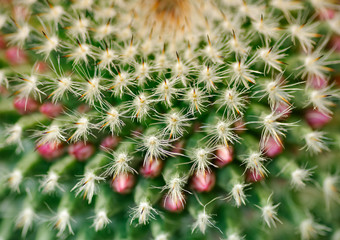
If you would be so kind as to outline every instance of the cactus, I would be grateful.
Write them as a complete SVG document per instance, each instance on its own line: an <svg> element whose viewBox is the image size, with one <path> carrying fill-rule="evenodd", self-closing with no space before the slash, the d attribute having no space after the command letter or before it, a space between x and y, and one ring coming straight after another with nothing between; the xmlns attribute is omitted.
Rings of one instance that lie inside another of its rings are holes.
<svg viewBox="0 0 340 240"><path fill-rule="evenodd" d="M339 120L340 32L340 4L331 0L294 1L290 0L82 0L4 0L0 12L0 162L1 166L0 211L0 239L118 239L232 239L340 239L339 157L340 153Z"/></svg>

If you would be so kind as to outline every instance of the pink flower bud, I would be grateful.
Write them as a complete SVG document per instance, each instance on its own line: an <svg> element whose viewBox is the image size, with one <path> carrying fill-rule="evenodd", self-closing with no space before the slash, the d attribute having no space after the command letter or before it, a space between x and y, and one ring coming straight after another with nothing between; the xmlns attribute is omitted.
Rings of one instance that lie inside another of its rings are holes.
<svg viewBox="0 0 340 240"><path fill-rule="evenodd" d="M162 160L158 159L154 159L156 160L148 161L141 167L140 171L142 175L146 178L153 178L159 176L159 175L161 172L163 165L163 164Z"/></svg>
<svg viewBox="0 0 340 240"><path fill-rule="evenodd" d="M23 64L27 62L27 56L23 50L17 47L10 47L12 48L8 48L5 53L6 58L11 65L19 65Z"/></svg>
<svg viewBox="0 0 340 240"><path fill-rule="evenodd" d="M336 35L332 37L329 43L330 47L331 48L335 50L336 52L340 53L340 36L338 35Z"/></svg>
<svg viewBox="0 0 340 240"><path fill-rule="evenodd" d="M29 114L36 111L37 110L39 106L38 102L34 100L35 99L29 97L27 98L16 97L14 100L13 104L15 109L17 110L17 112L23 115L25 114Z"/></svg>
<svg viewBox="0 0 340 240"><path fill-rule="evenodd" d="M193 130L196 132L201 130L201 127L203 125L199 122L195 122L193 126Z"/></svg>
<svg viewBox="0 0 340 240"><path fill-rule="evenodd" d="M90 106L86 104L80 104L82 105L78 106L77 111L80 113L85 113L91 110Z"/></svg>
<svg viewBox="0 0 340 240"><path fill-rule="evenodd" d="M174 143L174 149L173 147L172 152L178 154L182 152L183 150L184 145L184 141L178 141Z"/></svg>
<svg viewBox="0 0 340 240"><path fill-rule="evenodd" d="M334 18L336 12L332 9L322 9L324 10L320 10L318 14L318 18L321 20L329 20Z"/></svg>
<svg viewBox="0 0 340 240"><path fill-rule="evenodd" d="M211 172L206 171L204 174L200 174L196 173L192 178L191 180L191 184L192 188L196 190L198 192L209 192L214 186L216 181L216 177L214 172L211 171Z"/></svg>
<svg viewBox="0 0 340 240"><path fill-rule="evenodd" d="M246 181L249 182L256 182L261 181L265 178L263 177L259 174L255 172L251 171L247 171L246 174Z"/></svg>
<svg viewBox="0 0 340 240"><path fill-rule="evenodd" d="M28 6L20 5L16 5L18 4L14 5L13 10L12 8L13 14L13 18L17 20L15 21L22 22L20 21L27 22L24 20L27 20L29 18L30 14L30 10Z"/></svg>
<svg viewBox="0 0 340 240"><path fill-rule="evenodd" d="M310 109L306 112L305 117L305 118L307 122L312 128L317 129L315 128L320 128L327 124L327 123L331 121L332 117L329 115L323 113L318 110Z"/></svg>
<svg viewBox="0 0 340 240"><path fill-rule="evenodd" d="M62 113L63 109L63 108L62 104L58 103L56 104L49 102L44 102L40 107L40 112L50 118L54 118L58 116Z"/></svg>
<svg viewBox="0 0 340 240"><path fill-rule="evenodd" d="M59 157L64 153L64 148L62 144L54 143L47 143L37 146L37 150L40 155L47 160L49 160L50 161Z"/></svg>
<svg viewBox="0 0 340 240"><path fill-rule="evenodd" d="M171 212L180 212L184 209L185 205L184 207L184 202L178 201L177 202L177 203L174 202L171 197L164 197L163 200L163 205L165 209Z"/></svg>
<svg viewBox="0 0 340 240"><path fill-rule="evenodd" d="M246 129L244 120L242 119L239 120L234 123L235 133L239 134L243 133Z"/></svg>
<svg viewBox="0 0 340 240"><path fill-rule="evenodd" d="M112 150L117 146L121 139L117 136L109 136L105 137L102 141L100 145L100 148L103 150Z"/></svg>
<svg viewBox="0 0 340 240"><path fill-rule="evenodd" d="M138 135L142 134L144 130L142 129L144 128L138 127L137 127L134 132L135 132L136 135Z"/></svg>
<svg viewBox="0 0 340 240"><path fill-rule="evenodd" d="M4 36L0 35L0 49L5 49L7 45L5 40Z"/></svg>
<svg viewBox="0 0 340 240"><path fill-rule="evenodd" d="M340 87L340 75L336 75L334 78L334 81L337 87Z"/></svg>
<svg viewBox="0 0 340 240"><path fill-rule="evenodd" d="M111 186L115 192L122 194L125 194L130 193L135 183L135 178L133 174L129 173L127 174L123 174L116 176L116 178L112 180L111 185Z"/></svg>
<svg viewBox="0 0 340 240"><path fill-rule="evenodd" d="M282 116L280 120L282 120L289 117L291 113L291 110L287 110L289 109L289 105L285 103L280 103L276 109L275 108L275 113L279 114L285 112Z"/></svg>
<svg viewBox="0 0 340 240"><path fill-rule="evenodd" d="M265 144L263 150L264 148L264 152L267 156L272 158L278 155L283 152L283 147L278 143L277 142L274 138L270 137L269 137L268 141Z"/></svg>
<svg viewBox="0 0 340 240"><path fill-rule="evenodd" d="M321 89L327 86L327 80L323 78L317 77L313 77L313 79L312 77L308 83L309 86L315 89Z"/></svg>
<svg viewBox="0 0 340 240"><path fill-rule="evenodd" d="M0 96L5 96L9 94L8 90L3 86L0 86Z"/></svg>
<svg viewBox="0 0 340 240"><path fill-rule="evenodd" d="M215 163L218 167L222 167L232 162L233 158L233 151L234 151L232 147L230 146L228 147L225 146L221 147L216 150L216 154L217 158L216 157Z"/></svg>
<svg viewBox="0 0 340 240"><path fill-rule="evenodd" d="M81 141L80 141L69 146L68 151L68 153L74 157L79 161L84 161L88 159L94 153L95 149L92 143L85 143Z"/></svg>
<svg viewBox="0 0 340 240"><path fill-rule="evenodd" d="M40 61L36 63L35 66L35 71L39 73L44 73L48 71L49 70L49 66L47 65L48 64L42 61Z"/></svg>

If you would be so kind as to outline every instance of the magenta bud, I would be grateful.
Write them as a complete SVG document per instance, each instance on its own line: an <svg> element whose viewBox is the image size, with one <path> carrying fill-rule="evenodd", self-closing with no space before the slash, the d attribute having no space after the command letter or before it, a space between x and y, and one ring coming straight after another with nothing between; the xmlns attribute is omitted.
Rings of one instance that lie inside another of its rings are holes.
<svg viewBox="0 0 340 240"><path fill-rule="evenodd" d="M5 40L4 36L0 35L0 49L5 49L7 45Z"/></svg>
<svg viewBox="0 0 340 240"><path fill-rule="evenodd" d="M284 113L281 118L280 120L284 119L289 117L291 113L291 109L290 111L289 108L290 106L286 103L280 103L275 110L275 113L279 114Z"/></svg>
<svg viewBox="0 0 340 240"><path fill-rule="evenodd" d="M333 9L322 9L324 10L320 10L318 14L318 18L321 20L328 20L333 19L336 13Z"/></svg>
<svg viewBox="0 0 340 240"><path fill-rule="evenodd" d="M225 146L221 147L216 150L216 154L217 158L216 157L215 163L218 167L222 167L232 162L233 158L233 151L234 151L232 147L230 146L228 147Z"/></svg>
<svg viewBox="0 0 340 240"><path fill-rule="evenodd" d="M122 194L126 194L130 193L135 183L135 178L133 174L129 173L125 174L121 174L115 177L111 182L111 186L115 192Z"/></svg>
<svg viewBox="0 0 340 240"><path fill-rule="evenodd" d="M102 141L100 145L100 148L103 150L112 150L117 146L121 139L117 136L109 136L105 137Z"/></svg>
<svg viewBox="0 0 340 240"><path fill-rule="evenodd" d="M17 112L23 115L25 114L29 114L36 111L37 110L39 106L38 102L34 100L35 99L29 97L27 98L16 97L14 100L13 104L15 109L17 110Z"/></svg>
<svg viewBox="0 0 340 240"><path fill-rule="evenodd" d="M163 165L163 164L162 160L158 159L154 159L156 160L148 161L141 167L140 171L142 175L146 178L153 178L159 176L161 172Z"/></svg>
<svg viewBox="0 0 340 240"><path fill-rule="evenodd" d="M85 113L91 110L90 106L86 104L82 104L78 106L77 111L80 113Z"/></svg>
<svg viewBox="0 0 340 240"><path fill-rule="evenodd" d="M185 202L184 201L180 201L174 202L171 197L164 197L163 200L163 205L165 209L171 212L180 212L184 209L185 205L184 207Z"/></svg>
<svg viewBox="0 0 340 240"><path fill-rule="evenodd" d="M191 180L191 184L192 188L198 192L207 192L211 191L214 186L216 181L216 177L214 172L211 171L211 172L206 171L205 173L201 174L195 173Z"/></svg>
<svg viewBox="0 0 340 240"><path fill-rule="evenodd" d="M11 47L6 50L5 53L6 58L11 65L19 65L23 64L27 62L27 57L24 51L21 49L17 47Z"/></svg>
<svg viewBox="0 0 340 240"><path fill-rule="evenodd" d="M264 148L264 152L267 156L272 158L280 154L283 150L283 146L278 143L274 138L270 137L269 137L267 142L265 143Z"/></svg>
<svg viewBox="0 0 340 240"><path fill-rule="evenodd" d="M251 171L248 170L246 173L246 181L249 182L257 182L262 181L265 177L255 172Z"/></svg>
<svg viewBox="0 0 340 240"><path fill-rule="evenodd" d="M58 103L55 104L50 102L46 102L41 105L39 111L40 109L40 112L50 118L54 118L58 116L62 113L63 109L63 108L62 104Z"/></svg>
<svg viewBox="0 0 340 240"><path fill-rule="evenodd" d="M59 157L64 153L64 147L62 144L54 143L46 143L38 146L37 145L37 150L40 155L47 160L50 161Z"/></svg>
<svg viewBox="0 0 340 240"><path fill-rule="evenodd" d="M311 127L315 129L320 128L327 124L327 123L331 121L332 117L329 115L323 113L316 109L310 109L306 111L305 118L307 122Z"/></svg>
<svg viewBox="0 0 340 240"><path fill-rule="evenodd" d="M5 96L9 94L8 90L3 86L0 86L0 96Z"/></svg>
<svg viewBox="0 0 340 240"><path fill-rule="evenodd" d="M338 88L339 86L340 88L340 75L336 75L338 76L335 76L334 81Z"/></svg>
<svg viewBox="0 0 340 240"><path fill-rule="evenodd" d="M239 120L234 123L235 132L239 134L243 133L246 129L244 120L242 119Z"/></svg>
<svg viewBox="0 0 340 240"><path fill-rule="evenodd" d="M174 146L172 150L173 153L180 154L183 150L184 145L184 141L178 141L174 143Z"/></svg>
<svg viewBox="0 0 340 240"><path fill-rule="evenodd" d="M200 131L202 126L203 125L199 122L195 122L193 126L193 130L196 132Z"/></svg>
<svg viewBox="0 0 340 240"><path fill-rule="evenodd" d="M48 71L49 70L49 66L47 65L48 64L42 61L40 61L36 63L35 66L35 71L39 73L44 73Z"/></svg>
<svg viewBox="0 0 340 240"><path fill-rule="evenodd" d="M326 87L327 85L328 84L326 79L318 77L314 77L310 79L308 83L310 87L314 88L315 89L321 89Z"/></svg>
<svg viewBox="0 0 340 240"><path fill-rule="evenodd" d="M340 53L340 36L338 35L334 35L331 39L329 45L330 43L330 48L334 49L336 52Z"/></svg>
<svg viewBox="0 0 340 240"><path fill-rule="evenodd" d="M74 157L79 161L84 161L91 157L95 150L93 144L89 143L85 143L81 141L80 141L69 146L68 151L68 153Z"/></svg>
<svg viewBox="0 0 340 240"><path fill-rule="evenodd" d="M14 5L13 10L12 8L13 14L13 18L20 22L21 21L27 22L27 21L29 17L31 12L30 13L29 5L25 6L26 5L16 5L18 4Z"/></svg>

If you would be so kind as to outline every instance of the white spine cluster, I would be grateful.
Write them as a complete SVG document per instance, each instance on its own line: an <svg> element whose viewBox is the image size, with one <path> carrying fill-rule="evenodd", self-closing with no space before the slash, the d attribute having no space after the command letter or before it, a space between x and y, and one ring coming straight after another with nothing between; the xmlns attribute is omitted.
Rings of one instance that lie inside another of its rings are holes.
<svg viewBox="0 0 340 240"><path fill-rule="evenodd" d="M271 202L271 196L270 196L267 201L267 204L261 207L260 208L262 212L262 216L264 220L268 227L272 227L272 226L276 227L276 222L282 223L277 216L277 209L280 204L273 205Z"/></svg>
<svg viewBox="0 0 340 240"><path fill-rule="evenodd" d="M95 125L91 123L88 117L86 116L80 116L80 117L75 121L74 126L70 127L75 129L75 130L71 136L69 137L67 141L76 142L82 139L85 141L87 141L89 133L90 134L91 134L91 130L95 128Z"/></svg>
<svg viewBox="0 0 340 240"><path fill-rule="evenodd" d="M49 194L55 192L57 188L58 189L62 190L61 186L59 185L58 181L60 177L58 174L53 171L49 171L47 175L43 176L43 178L40 183L40 188L41 188L43 193L45 193Z"/></svg>
<svg viewBox="0 0 340 240"><path fill-rule="evenodd" d="M246 158L243 161L246 166L246 169L251 171L255 178L257 174L258 175L262 177L262 178L266 176L268 172L268 171L263 164L267 159L263 157L262 153L260 152L253 152Z"/></svg>
<svg viewBox="0 0 340 240"><path fill-rule="evenodd" d="M27 40L32 30L30 26L27 24L22 24L14 20L14 24L16 25L17 29L17 31L7 36L8 41L10 45L17 45L22 48L25 43Z"/></svg>
<svg viewBox="0 0 340 240"><path fill-rule="evenodd" d="M82 63L80 62L85 62L83 63L87 64L89 60L89 58L94 58L94 53L91 45L84 43L82 43L77 40L77 45L75 48L74 45L70 45L69 48L70 49L68 54L64 56L66 57L73 61L73 65L76 65Z"/></svg>
<svg viewBox="0 0 340 240"><path fill-rule="evenodd" d="M57 51L60 46L60 42L59 38L56 35L48 36L44 31L42 32L45 38L41 45L34 47L34 48L38 54L40 54L44 55L46 61L47 58L48 59L49 56L52 51Z"/></svg>
<svg viewBox="0 0 340 240"><path fill-rule="evenodd" d="M296 168L291 174L291 186L296 189L301 189L305 187L306 186L306 182L311 180L312 172L313 174L312 169Z"/></svg>
<svg viewBox="0 0 340 240"><path fill-rule="evenodd" d="M329 209L331 203L333 202L340 203L340 196L339 191L337 186L339 185L340 181L340 180L339 176L327 176L323 181L322 187L326 203L326 205Z"/></svg>
<svg viewBox="0 0 340 240"><path fill-rule="evenodd" d="M20 192L20 188L19 188L24 176L23 175L22 171L18 169L14 169L9 175L7 179L9 187L11 188L11 190L18 192Z"/></svg>
<svg viewBox="0 0 340 240"><path fill-rule="evenodd" d="M290 25L289 29L291 36L293 42L295 43L296 38L299 42L302 48L305 52L307 52L312 49L315 42L313 38L321 37L321 35L317 33L316 32L316 28L318 24L317 22L311 24L311 20L310 20L306 22L303 20L301 15L300 15L297 20L293 20L294 24Z"/></svg>
<svg viewBox="0 0 340 240"><path fill-rule="evenodd" d="M304 137L306 144L304 147L306 150L306 151L310 151L313 154L317 154L323 152L321 151L325 151L329 150L325 142L328 138L324 136L325 134L324 132L316 131L312 131L304 136Z"/></svg>
<svg viewBox="0 0 340 240"><path fill-rule="evenodd" d="M52 124L49 126L47 126L45 130L37 132L35 135L38 137L37 141L37 145L39 146L47 143L58 144L66 141L66 138L64 137L64 133L62 129L60 128L58 124Z"/></svg>
<svg viewBox="0 0 340 240"><path fill-rule="evenodd" d="M189 110L194 116L195 112L198 112L200 114L204 111L207 103L207 97L208 97L205 93L205 92L196 87L190 89L185 93L185 97L184 100L188 102L190 105Z"/></svg>
<svg viewBox="0 0 340 240"><path fill-rule="evenodd" d="M130 156L128 152L122 151L119 152L113 152L112 154L113 158L111 162L107 166L107 168L103 174L105 176L113 177L113 179L122 174L134 173L138 172L130 166L131 162L132 160L133 162L133 157Z"/></svg>
<svg viewBox="0 0 340 240"><path fill-rule="evenodd" d="M311 218L307 218L301 222L299 228L300 228L301 238L302 240L306 240L315 239L316 237L325 235L326 232L330 230L329 228L323 225L317 223Z"/></svg>
<svg viewBox="0 0 340 240"><path fill-rule="evenodd" d="M108 218L107 213L105 210L101 210L97 212L94 218L93 224L91 226L95 228L96 233L97 232L103 229L110 223L111 223L111 220Z"/></svg>
<svg viewBox="0 0 340 240"><path fill-rule="evenodd" d="M191 162L193 163L190 171L191 173L195 173L198 175L203 175L207 173L205 172L209 172L211 171L210 167L212 166L216 166L211 162L213 156L212 151L211 149L207 148L198 148L193 150L193 153L191 157L192 161Z"/></svg>
<svg viewBox="0 0 340 240"><path fill-rule="evenodd" d="M267 81L264 85L264 90L259 91L258 93L262 96L267 96L269 104L272 109L276 109L282 104L288 105L289 106L291 105L290 101L292 97L292 93L298 89L292 87L297 84L287 84L287 81L283 79L283 78L282 74L278 74L273 80Z"/></svg>
<svg viewBox="0 0 340 240"><path fill-rule="evenodd" d="M77 91L79 94L81 99L84 99L85 102L92 106L94 106L95 102L100 102L98 103L102 104L102 100L104 87L100 84L102 80L100 76L94 76L93 78L87 79L86 78L86 82L77 87Z"/></svg>
<svg viewBox="0 0 340 240"><path fill-rule="evenodd" d="M214 226L214 221L213 221L211 216L207 214L205 210L198 214L197 219L193 226L192 231L193 232L198 228L201 232L201 233L205 234L207 227L211 227Z"/></svg>
<svg viewBox="0 0 340 240"><path fill-rule="evenodd" d="M189 121L193 119L188 118L188 114L184 115L183 116L182 111L173 111L163 116L161 116L161 122L166 124L166 126L163 130L164 134L168 135L170 140L172 138L176 139L183 136L186 127L190 126L190 125Z"/></svg>
<svg viewBox="0 0 340 240"><path fill-rule="evenodd" d="M48 96L52 101L54 103L55 103L62 99L64 95L68 92L74 93L73 88L72 90L73 84L72 80L70 76L58 76L58 77L54 79L49 87L52 91Z"/></svg>
<svg viewBox="0 0 340 240"><path fill-rule="evenodd" d="M16 91L15 94L22 98L27 99L31 94L32 96L40 98L44 93L39 89L39 85L41 85L41 83L38 77L39 76L33 75L30 76L28 75L24 76L19 78L20 83L15 87Z"/></svg>
<svg viewBox="0 0 340 240"><path fill-rule="evenodd" d="M34 221L37 217L36 213L34 211L31 207L27 207L21 211L16 221L16 227L21 228L22 228L22 237L26 237L27 232L32 228Z"/></svg>
<svg viewBox="0 0 340 240"><path fill-rule="evenodd" d="M8 127L6 131L6 136L7 134L6 141L5 139L6 144L17 144L19 148L19 149L23 149L22 140L21 142L22 137L23 129L19 124L15 124L15 125Z"/></svg>
<svg viewBox="0 0 340 240"><path fill-rule="evenodd" d="M174 80L164 79L164 81L160 82L157 87L156 90L156 95L158 96L158 100L165 103L164 104L167 106L171 108L173 99L177 97L178 93L178 89L175 87L176 83Z"/></svg>
<svg viewBox="0 0 340 240"><path fill-rule="evenodd" d="M247 103L246 99L244 95L245 94L245 90L241 91L239 91L235 88L228 88L224 90L219 98L215 103L216 104L220 106L218 110L222 108L223 107L225 107L224 111L223 111L225 116L226 112L227 112L230 117L231 114L235 118L236 118L241 115L243 115L243 112L246 107L246 103Z"/></svg>
<svg viewBox="0 0 340 240"><path fill-rule="evenodd" d="M93 197L96 193L98 189L97 183L98 182L104 180L104 178L102 177L97 176L93 171L89 171L87 172L86 172L79 182L73 187L71 191L76 190L76 196L77 196L82 193L84 199L87 198L89 205L91 202Z"/></svg>
<svg viewBox="0 0 340 240"><path fill-rule="evenodd" d="M71 221L74 221L71 216L68 210L66 209L61 209L51 220L54 226L58 231L57 236L58 237L62 236L62 235L66 230L70 231L68 232L73 235L74 234L71 225Z"/></svg>
<svg viewBox="0 0 340 240"><path fill-rule="evenodd" d="M234 185L230 193L229 192L228 198L233 198L234 201L236 206L239 207L243 204L244 206L246 203L246 196L245 191L244 193L246 187L250 185L249 184L239 183L235 184Z"/></svg>
<svg viewBox="0 0 340 240"><path fill-rule="evenodd" d="M228 72L229 73L231 77L231 81L238 85L242 84L245 88L249 88L249 83L254 84L256 83L255 78L255 74L260 74L260 72L252 69L251 66L254 62L256 58L253 58L247 61L243 58L242 59L238 61L231 64L229 69Z"/></svg>
<svg viewBox="0 0 340 240"><path fill-rule="evenodd" d="M170 146L171 148L170 140L166 140L161 138L159 134L152 134L144 136L139 136L139 137L142 141L143 142L139 142L140 147L137 149L142 151L146 151L144 159L144 164L148 161L152 161L156 159L161 159L167 156L171 156L174 154L173 153L167 150Z"/></svg>
<svg viewBox="0 0 340 240"><path fill-rule="evenodd" d="M120 132L121 128L126 124L120 119L124 116L121 115L123 114L119 107L115 107L109 106L105 112L105 113L101 115L102 120L99 124L100 128L109 128L111 133L113 134L119 132Z"/></svg>
<svg viewBox="0 0 340 240"><path fill-rule="evenodd" d="M239 141L239 137L238 135L234 133L235 128L233 126L235 122L239 121L239 119L232 120L227 118L228 119L219 119L217 123L211 126L207 126L207 130L209 133L209 139L208 144L209 144L215 147L217 145L223 145L227 147L229 147L229 143L234 144L234 143Z"/></svg>
<svg viewBox="0 0 340 240"><path fill-rule="evenodd" d="M184 191L184 187L187 181L187 177L181 177L177 175L175 175L168 181L167 181L165 186L162 189L162 191L168 190L167 195L166 193L166 198L170 198L173 203L175 203L176 207L179 203L180 204L183 206L184 206L185 200Z"/></svg>
<svg viewBox="0 0 340 240"><path fill-rule="evenodd" d="M151 205L148 201L141 201L137 206L132 209L131 218L131 223L136 219L138 219L138 224L142 224L144 225L148 223L150 219L155 219L155 214L159 214L157 212Z"/></svg>
<svg viewBox="0 0 340 240"><path fill-rule="evenodd" d="M278 113L274 111L268 115L264 116L260 122L263 128L261 136L261 146L264 147L271 137L272 138L273 138L277 144L283 146L282 142L281 137L284 137L288 127L293 126L293 123L287 123L279 121L286 114L290 111L290 108L288 108L283 111L279 113Z"/></svg>
<svg viewBox="0 0 340 240"><path fill-rule="evenodd" d="M317 109L321 112L327 115L331 115L332 113L331 109L329 108L335 106L334 100L340 98L340 93L338 89L332 89L332 85L328 86L320 89L316 89L308 91L307 92L309 97L309 101L308 103L313 105L313 107Z"/></svg>

